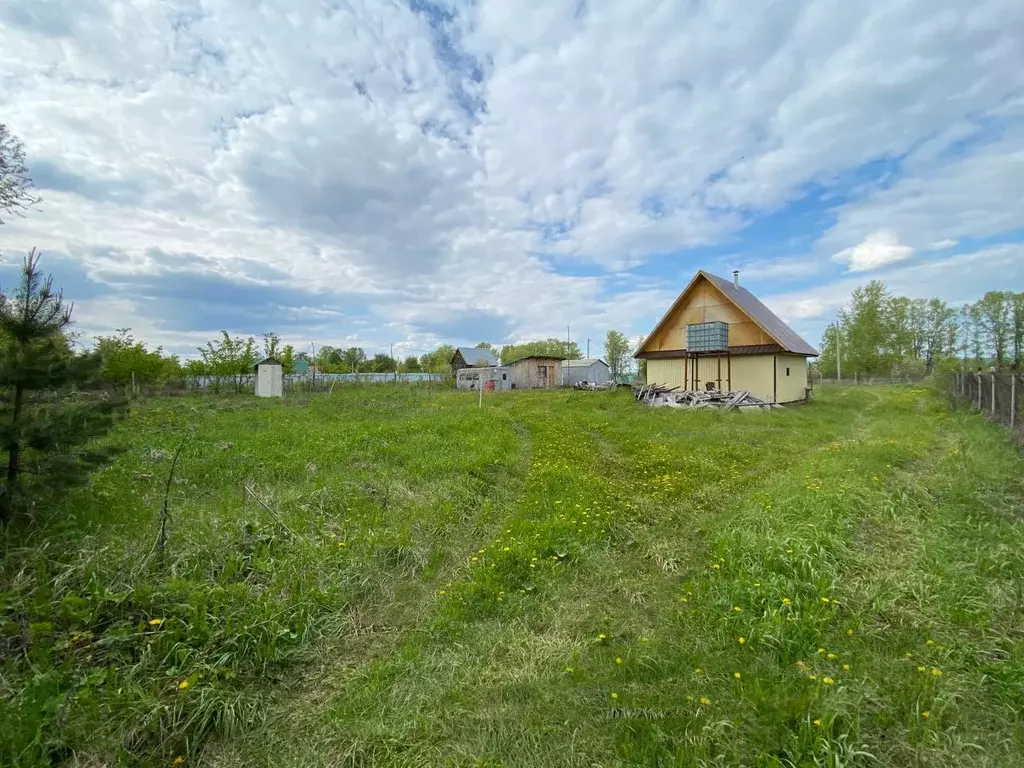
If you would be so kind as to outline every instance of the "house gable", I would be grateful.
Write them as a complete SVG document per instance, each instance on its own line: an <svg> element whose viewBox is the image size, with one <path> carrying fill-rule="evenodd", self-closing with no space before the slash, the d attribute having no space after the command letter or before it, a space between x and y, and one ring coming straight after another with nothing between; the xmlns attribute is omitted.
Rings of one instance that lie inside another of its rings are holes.
<svg viewBox="0 0 1024 768"><path fill-rule="evenodd" d="M709 280L703 272L698 272L667 312L637 352L638 356L646 353L682 350L686 350L686 326L695 323L718 321L729 323L729 347L738 347L779 344L778 340L773 337Z"/></svg>

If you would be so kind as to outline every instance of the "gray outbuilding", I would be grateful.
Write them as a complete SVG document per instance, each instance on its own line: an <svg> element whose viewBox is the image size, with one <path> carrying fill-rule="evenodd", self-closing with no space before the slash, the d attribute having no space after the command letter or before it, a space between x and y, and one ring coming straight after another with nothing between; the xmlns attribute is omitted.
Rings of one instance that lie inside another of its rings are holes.
<svg viewBox="0 0 1024 768"><path fill-rule="evenodd" d="M584 358L573 360L566 360L562 362L564 383L565 386L572 386L578 383L583 382L600 385L607 384L611 380L609 364L599 358Z"/></svg>

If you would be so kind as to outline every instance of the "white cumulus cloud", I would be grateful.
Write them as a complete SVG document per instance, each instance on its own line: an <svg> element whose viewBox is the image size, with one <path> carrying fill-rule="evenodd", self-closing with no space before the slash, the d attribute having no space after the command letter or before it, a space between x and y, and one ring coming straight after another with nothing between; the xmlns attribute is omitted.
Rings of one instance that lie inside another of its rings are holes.
<svg viewBox="0 0 1024 768"><path fill-rule="evenodd" d="M855 246L845 249L833 255L833 260L847 265L850 272L859 272L868 271L910 258L915 253L913 248L900 243L897 233L891 230L880 230L870 234L863 242Z"/></svg>

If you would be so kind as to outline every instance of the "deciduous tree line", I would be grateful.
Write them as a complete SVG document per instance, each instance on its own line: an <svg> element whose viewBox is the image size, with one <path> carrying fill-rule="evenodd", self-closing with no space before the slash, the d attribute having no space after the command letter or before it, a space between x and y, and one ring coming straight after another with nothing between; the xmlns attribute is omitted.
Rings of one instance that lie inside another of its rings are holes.
<svg viewBox="0 0 1024 768"><path fill-rule="evenodd" d="M939 299L913 299L892 295L879 280L853 290L848 306L841 311L837 320L826 327L822 338L818 365L823 376L835 377L840 363L842 376L884 376L919 375L953 367L973 370L992 366L1021 368L1024 351L1024 293L991 290L975 302L957 307Z"/></svg>

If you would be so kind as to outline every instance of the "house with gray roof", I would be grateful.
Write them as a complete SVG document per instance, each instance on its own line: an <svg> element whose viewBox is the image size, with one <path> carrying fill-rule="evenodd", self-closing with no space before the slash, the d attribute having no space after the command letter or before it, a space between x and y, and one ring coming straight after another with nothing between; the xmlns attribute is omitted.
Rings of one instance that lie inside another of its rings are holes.
<svg viewBox="0 0 1024 768"><path fill-rule="evenodd" d="M495 354L492 350L484 348L468 347L457 347L455 352L451 360L451 364L453 376L461 369L469 367L494 367L500 364Z"/></svg>

